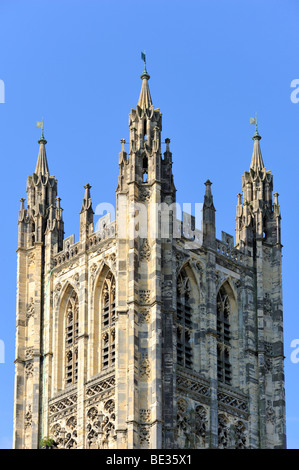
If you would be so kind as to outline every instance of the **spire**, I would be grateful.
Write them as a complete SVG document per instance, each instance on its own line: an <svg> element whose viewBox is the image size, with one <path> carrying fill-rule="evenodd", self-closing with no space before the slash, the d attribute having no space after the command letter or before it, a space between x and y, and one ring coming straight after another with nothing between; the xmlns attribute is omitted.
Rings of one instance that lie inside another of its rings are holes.
<svg viewBox="0 0 299 470"><path fill-rule="evenodd" d="M262 170L264 167L265 169L264 164L262 156L259 142L261 138L260 134L259 136L257 129L252 139L254 140L254 144L252 158L250 168L256 171Z"/></svg>
<svg viewBox="0 0 299 470"><path fill-rule="evenodd" d="M252 169L256 172L262 170L264 167L265 169L264 165L261 152L259 141L260 141L261 137L258 132L257 120L257 116L253 117L255 118L250 118L250 124L256 125L255 126L255 133L253 137L252 138L254 141L254 145L250 169Z"/></svg>
<svg viewBox="0 0 299 470"><path fill-rule="evenodd" d="M203 240L205 245L213 245L215 242L216 233L215 226L215 214L216 210L213 201L213 197L211 189L212 182L208 179L205 183L206 189L204 198L203 213Z"/></svg>
<svg viewBox="0 0 299 470"><path fill-rule="evenodd" d="M91 187L88 183L84 186L85 192L82 205L82 207L80 213L84 212L85 211L91 211L93 214L91 198L90 191Z"/></svg>
<svg viewBox="0 0 299 470"><path fill-rule="evenodd" d="M215 211L215 208L213 202L213 198L211 188L212 183L209 179L204 183L206 187L206 189L204 199L204 207L206 208L210 208Z"/></svg>
<svg viewBox="0 0 299 470"><path fill-rule="evenodd" d="M35 170L35 174L39 175L40 173L43 175L49 175L49 171L46 153L45 145L47 142L44 137L42 132L42 134L40 139L38 142L40 145L39 151L36 168Z"/></svg>
<svg viewBox="0 0 299 470"><path fill-rule="evenodd" d="M144 69L142 74L140 78L142 79L142 86L137 106L139 106L142 110L148 109L153 105L149 88L148 81L150 78L150 76L147 71L146 66L146 60L145 55L146 54L142 53L141 56L144 61Z"/></svg>
<svg viewBox="0 0 299 470"><path fill-rule="evenodd" d="M84 186L85 192L83 200L82 207L80 213L80 239L82 243L87 243L87 239L89 234L93 231L93 217L94 213L92 208L92 204L90 192L91 187L88 183Z"/></svg>

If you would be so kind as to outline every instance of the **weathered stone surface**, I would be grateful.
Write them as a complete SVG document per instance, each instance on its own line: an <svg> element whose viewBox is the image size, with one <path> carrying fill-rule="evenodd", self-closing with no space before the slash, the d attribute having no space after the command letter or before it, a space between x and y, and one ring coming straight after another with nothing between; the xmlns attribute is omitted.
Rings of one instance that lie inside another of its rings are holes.
<svg viewBox="0 0 299 470"><path fill-rule="evenodd" d="M119 156L119 177L116 195L116 220L111 222L108 214L101 219L94 233L90 185L86 185L80 216L80 240L76 243L73 235L65 239L60 200L57 196L57 181L49 174L44 137L41 141L36 172L27 180L27 209L22 198L19 216L19 235L17 279L17 320L15 377L14 448L37 448L42 437L51 436L60 448L285 448L285 419L280 224L280 211L277 192L272 204L272 173L265 170L260 148L260 136L254 135L254 148L250 171L244 173L242 191L238 196L235 247L232 235L222 232L222 240L216 239L214 202L209 179L205 184L202 234L194 229L194 220L185 214L177 218L170 140L166 139L166 152L161 156L162 114L153 105L148 84L149 76L145 71L142 76L142 89L137 107L129 114L130 152L126 154L124 138Z"/></svg>

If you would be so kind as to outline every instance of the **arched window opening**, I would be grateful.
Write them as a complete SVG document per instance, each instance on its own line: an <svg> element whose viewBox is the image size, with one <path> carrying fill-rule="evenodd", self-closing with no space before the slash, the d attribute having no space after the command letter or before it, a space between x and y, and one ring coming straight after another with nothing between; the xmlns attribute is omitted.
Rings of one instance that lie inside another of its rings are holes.
<svg viewBox="0 0 299 470"><path fill-rule="evenodd" d="M148 175L147 171L143 171L143 176L142 181L143 183L147 183L148 181Z"/></svg>
<svg viewBox="0 0 299 470"><path fill-rule="evenodd" d="M190 298L191 290L190 281L185 270L182 270L178 277L177 286L177 361L179 365L187 368L192 369L193 364L191 340L192 324L192 309L190 303Z"/></svg>
<svg viewBox="0 0 299 470"><path fill-rule="evenodd" d="M231 384L231 376L232 372L231 369L230 356L231 344L230 321L230 305L229 298L224 287L221 288L217 296L217 372L218 380L229 385Z"/></svg>
<svg viewBox="0 0 299 470"><path fill-rule="evenodd" d="M111 272L109 272L104 281L102 290L101 301L101 334L102 336L101 341L102 365L102 369L105 369L109 367L114 366L115 362L115 327L114 329L115 321L115 279Z"/></svg>
<svg viewBox="0 0 299 470"><path fill-rule="evenodd" d="M148 159L145 155L143 159L142 170L142 179L143 183L147 183L148 181Z"/></svg>
<svg viewBox="0 0 299 470"><path fill-rule="evenodd" d="M35 242L35 224L33 220L31 223L31 234L32 246L34 246Z"/></svg>
<svg viewBox="0 0 299 470"><path fill-rule="evenodd" d="M78 340L78 312L79 308L78 299L77 293L73 290L68 301L66 311L66 316L65 345L65 349L66 353L65 358L65 379L66 385L71 385L77 383L78 375L78 348L77 344Z"/></svg>

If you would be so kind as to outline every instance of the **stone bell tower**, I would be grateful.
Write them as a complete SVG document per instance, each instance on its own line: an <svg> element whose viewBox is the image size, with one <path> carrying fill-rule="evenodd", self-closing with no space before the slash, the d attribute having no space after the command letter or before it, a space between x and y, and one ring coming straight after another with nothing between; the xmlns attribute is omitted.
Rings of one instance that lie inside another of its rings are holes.
<svg viewBox="0 0 299 470"><path fill-rule="evenodd" d="M259 428L261 447L274 447L285 440L285 417L284 374L282 288L282 262L281 221L280 206L278 202L278 193L273 193L273 176L270 170L266 170L263 160L260 145L261 137L257 129L253 137L254 144L250 169L243 174L242 181L242 193L238 194L238 198L236 222L236 245L239 250L252 258L254 271L254 292L256 299L256 315L255 332L259 393L258 397L259 415ZM275 424L275 433L268 430ZM269 415L273 413L273 418Z"/></svg>
<svg viewBox="0 0 299 470"><path fill-rule="evenodd" d="M119 415L119 425L125 429L127 420L128 447L137 447L142 443L150 443L154 448L162 447L162 427L166 420L173 430L173 414L172 405L168 398L172 397L173 363L167 360L167 353L162 354L162 349L172 351L173 347L172 333L173 323L172 287L175 282L173 274L174 259L172 241L172 218L166 220L165 225L161 224L161 208L163 204L170 205L175 202L175 190L172 172L172 155L169 149L170 140L166 138L166 150L162 159L161 146L162 116L159 109L154 109L148 83L150 77L145 69L141 76L142 86L136 109L132 109L129 117L130 145L129 156L125 151L125 141L122 139L122 149L119 156L120 175L117 190L117 217L116 221L118 281L119 327L119 347L118 356L121 361L117 366L118 384L122 384L121 391L128 382L127 397L122 393L123 405L128 404L127 411ZM163 228L167 233L167 237L163 236Z"/></svg>
<svg viewBox="0 0 299 470"><path fill-rule="evenodd" d="M21 199L18 223L17 275L17 317L15 375L14 447L18 447L21 443L25 444L30 448L37 448L40 434L41 376L43 383L47 380L48 368L48 357L42 354L44 347L45 314L47 293L47 280L51 271L53 255L62 249L64 236L64 225L62 217L62 209L60 205L60 199L57 195L57 180L49 172L45 146L47 142L42 134L39 143L40 147L35 171L27 180L27 208L25 208L25 198Z"/></svg>
<svg viewBox="0 0 299 470"><path fill-rule="evenodd" d="M273 194L273 174L265 168L260 147L260 136L256 130L250 169L243 174L242 191L238 196L236 223L236 244L232 235L222 232L221 240L216 237L216 212L211 180L205 180L205 191L197 197L202 201L202 227L197 227L195 217L180 211L176 198L169 138L162 142L162 113L154 107L149 87L150 78L145 63L140 94L136 107L129 113L129 142L122 138L119 156L119 174L116 192L116 217L113 221L108 213L95 226L90 183L85 184L79 222L80 234L77 242L73 234L64 238L64 227L56 177L50 176L45 148L46 141L42 133L36 171L27 179L27 208L22 197L18 223L17 318L15 375L14 448L38 448L43 437L51 437L58 448L76 449L133 449L282 448L286 447L284 384L280 209L277 192Z"/></svg>

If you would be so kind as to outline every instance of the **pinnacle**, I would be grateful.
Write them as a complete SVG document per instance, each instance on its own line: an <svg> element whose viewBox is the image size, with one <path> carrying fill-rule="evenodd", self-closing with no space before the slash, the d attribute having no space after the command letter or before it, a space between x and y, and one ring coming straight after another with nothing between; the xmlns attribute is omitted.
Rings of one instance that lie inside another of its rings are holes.
<svg viewBox="0 0 299 470"><path fill-rule="evenodd" d="M44 139L43 135L40 140L38 142L40 145L37 163L35 171L36 174L49 175L49 171L46 153L45 144L48 142Z"/></svg>
<svg viewBox="0 0 299 470"><path fill-rule="evenodd" d="M141 76L142 80L142 86L138 102L137 106L138 105L142 110L148 109L153 105L149 88L148 81L150 77L145 71Z"/></svg>
<svg viewBox="0 0 299 470"><path fill-rule="evenodd" d="M256 171L263 170L261 169L265 168L262 156L259 142L261 138L259 134L256 133L253 137L254 143L252 158L250 168Z"/></svg>

